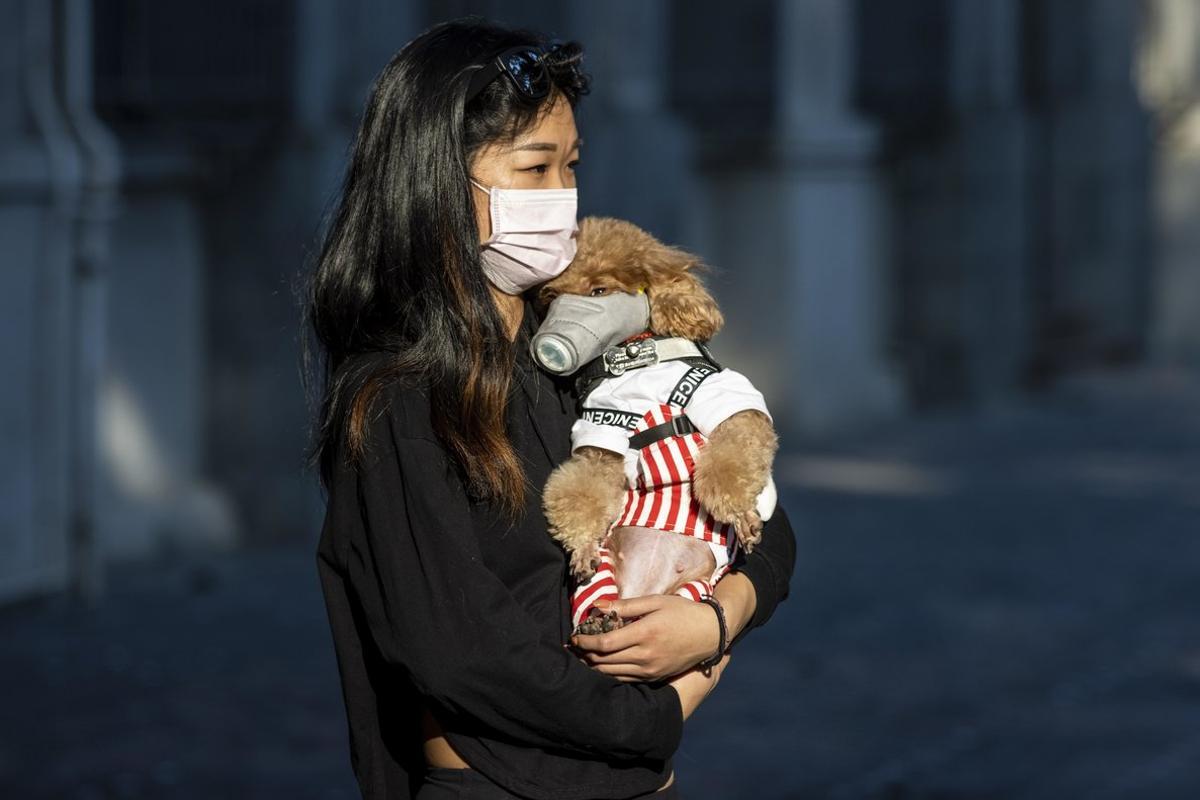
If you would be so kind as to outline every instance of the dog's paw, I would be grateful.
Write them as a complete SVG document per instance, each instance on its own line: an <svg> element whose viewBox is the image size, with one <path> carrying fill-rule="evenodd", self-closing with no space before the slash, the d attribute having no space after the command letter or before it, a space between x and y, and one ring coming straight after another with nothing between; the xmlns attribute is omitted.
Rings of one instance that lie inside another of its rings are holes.
<svg viewBox="0 0 1200 800"><path fill-rule="evenodd" d="M725 491L725 487L718 487L707 484L702 480L696 485L695 496L709 514L720 522L738 525L740 520L746 520L751 512L757 517L755 497L743 497L740 493L733 495Z"/></svg>
<svg viewBox="0 0 1200 800"><path fill-rule="evenodd" d="M756 509L752 509L738 514L730 521L734 526L740 545L747 554L752 553L754 548L761 540L762 520Z"/></svg>
<svg viewBox="0 0 1200 800"><path fill-rule="evenodd" d="M569 551L571 574L581 583L585 583L594 575L600 564L601 558L601 542L597 540L581 547Z"/></svg>
<svg viewBox="0 0 1200 800"><path fill-rule="evenodd" d="M575 633L583 635L596 635L618 629L623 626L624 622L620 616L614 611L604 612L597 608L592 608L587 618L582 621L576 628Z"/></svg>

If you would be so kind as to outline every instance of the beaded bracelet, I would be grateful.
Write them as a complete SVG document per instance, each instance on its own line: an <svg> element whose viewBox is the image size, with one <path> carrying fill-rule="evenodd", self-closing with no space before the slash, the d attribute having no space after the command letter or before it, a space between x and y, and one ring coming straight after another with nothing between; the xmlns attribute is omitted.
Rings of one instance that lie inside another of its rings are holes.
<svg viewBox="0 0 1200 800"><path fill-rule="evenodd" d="M713 656L700 662L698 666L706 676L710 674L712 667L719 663L724 654L728 644L727 639L727 626L723 609L718 601L712 597L703 597L700 601L710 606L716 614L719 626L719 646Z"/></svg>

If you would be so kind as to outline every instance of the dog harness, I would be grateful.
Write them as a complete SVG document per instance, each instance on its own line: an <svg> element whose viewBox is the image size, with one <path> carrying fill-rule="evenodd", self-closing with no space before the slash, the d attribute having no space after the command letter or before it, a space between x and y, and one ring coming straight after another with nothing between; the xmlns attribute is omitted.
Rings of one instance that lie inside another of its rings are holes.
<svg viewBox="0 0 1200 800"><path fill-rule="evenodd" d="M581 417L572 428L572 452L587 445L622 454L628 481L623 509L610 528L634 526L691 536L705 542L714 554L716 568L707 579L689 582L675 593L696 600L712 595L714 583L727 572L738 547L734 526L714 519L694 497L690 486L696 457L711 431L735 412L756 409L771 418L762 396L743 374L721 368L703 351L701 358L680 358L638 366L595 382L582 402ZM572 621L577 626L600 599L617 600L618 594L611 553L601 547L599 568L590 580L576 588L572 603Z"/></svg>

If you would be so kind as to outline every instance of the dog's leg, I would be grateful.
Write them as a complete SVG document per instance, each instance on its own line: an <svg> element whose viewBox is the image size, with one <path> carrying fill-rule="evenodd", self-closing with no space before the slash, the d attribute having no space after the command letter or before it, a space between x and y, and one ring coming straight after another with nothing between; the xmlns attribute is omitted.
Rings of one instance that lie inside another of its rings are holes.
<svg viewBox="0 0 1200 800"><path fill-rule="evenodd" d="M742 411L731 416L714 429L705 446L700 449L696 457L693 478L693 491L698 501L717 519L734 525L741 544L749 553L760 539L762 523L756 510L756 498L768 482L778 444L778 438L768 418L758 411Z"/></svg>
<svg viewBox="0 0 1200 800"><path fill-rule="evenodd" d="M579 579L587 579L596 570L599 548L607 534L610 525L621 512L626 486L623 457L612 452L590 447L582 447L571 458L557 467L551 474L543 491L543 505L551 533L570 553L572 571Z"/></svg>

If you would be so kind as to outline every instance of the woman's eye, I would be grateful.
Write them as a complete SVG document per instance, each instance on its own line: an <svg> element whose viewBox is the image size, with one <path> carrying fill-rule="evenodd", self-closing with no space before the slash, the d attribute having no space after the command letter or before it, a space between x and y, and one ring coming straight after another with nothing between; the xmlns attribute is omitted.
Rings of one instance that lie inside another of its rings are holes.
<svg viewBox="0 0 1200 800"><path fill-rule="evenodd" d="M548 169L548 165L544 164L541 164L526 168L521 171L531 172L535 173L539 175L544 175Z"/></svg>
<svg viewBox="0 0 1200 800"><path fill-rule="evenodd" d="M595 287L591 289L590 294L592 296L598 296L605 295L609 290L605 287Z"/></svg>
<svg viewBox="0 0 1200 800"><path fill-rule="evenodd" d="M573 171L576 169L580 162L577 158L576 160L570 162L566 165Z"/></svg>

